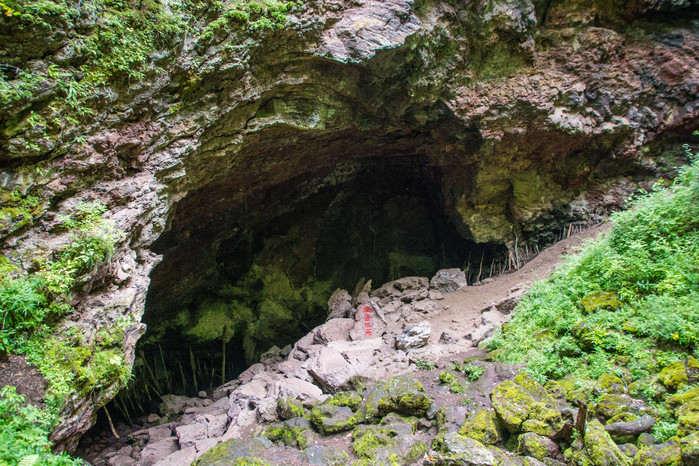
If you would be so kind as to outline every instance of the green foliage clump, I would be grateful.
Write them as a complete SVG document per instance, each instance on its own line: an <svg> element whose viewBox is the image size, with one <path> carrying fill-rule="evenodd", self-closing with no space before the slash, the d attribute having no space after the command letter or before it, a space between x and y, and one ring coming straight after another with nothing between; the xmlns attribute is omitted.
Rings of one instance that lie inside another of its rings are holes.
<svg viewBox="0 0 699 466"><path fill-rule="evenodd" d="M632 381L654 374L670 362L680 360L696 351L699 340L699 160L685 148L693 163L681 169L672 186L657 185L653 191L636 199L631 209L612 216L613 227L608 236L587 244L579 254L570 258L564 268L532 288L518 306L513 320L504 332L496 336L488 346L502 361L527 362L529 372L541 382L574 373L581 377L596 378L607 372L614 372ZM600 304L593 297L606 297Z"/></svg>
<svg viewBox="0 0 699 466"><path fill-rule="evenodd" d="M54 253L55 259L40 263L38 272L26 274L10 267L8 271L0 276L0 352L7 352L21 344L23 338L37 328L51 316L59 316L73 311L69 304L71 290L83 279L89 278L90 274L113 253L114 243L118 239L118 234L109 223L100 216L106 209L103 205L96 203L79 205L71 216L64 219L63 226L71 231L70 239L66 245Z"/></svg>
<svg viewBox="0 0 699 466"><path fill-rule="evenodd" d="M54 465L59 466L82 465L84 461L72 459L65 454L59 456L51 454L50 445L48 438L53 427L53 419L50 414L34 406L25 404L25 397L16 393L15 386L5 386L0 389L0 464Z"/></svg>

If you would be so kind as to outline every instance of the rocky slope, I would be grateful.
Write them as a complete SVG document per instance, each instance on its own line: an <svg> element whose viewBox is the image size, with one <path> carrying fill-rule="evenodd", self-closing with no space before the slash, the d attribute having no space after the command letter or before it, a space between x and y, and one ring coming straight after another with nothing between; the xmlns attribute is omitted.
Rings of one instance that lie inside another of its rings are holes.
<svg viewBox="0 0 699 466"><path fill-rule="evenodd" d="M125 336L115 347L126 368L133 364L136 342L145 329L141 321L147 293L157 320L173 319L167 312L180 302L190 303L212 280L212 264L229 242L245 238L245 232L274 222L326 187L340 199L348 185L367 172L388 173L400 165L420 172L437 204L462 237L476 244L496 244L515 252L519 246L552 239L551 232L570 222L601 218L642 182L657 175L672 157L667 145L697 127L697 30L690 2L623 3L593 2L396 2L309 2L288 12L284 28L255 28L219 10L203 8L186 17L188 27L155 44L147 59L159 69L141 76L113 75L77 104L79 118L66 108L83 78L84 57L78 43L105 25L106 14L84 9L73 15L38 9L0 19L4 52L0 147L3 194L2 253L23 270L32 272L36 258L47 258L70 240L60 216L72 213L81 203L100 200L121 234L111 259L71 290L71 303L78 310L59 324L83 335L86 348L99 348L106 329L119 328ZM113 376L68 398L53 438L59 449L73 449L94 418L94 410L112 398L125 381ZM295 226L312 239L321 236L311 221ZM290 275L292 286L314 268L307 264ZM162 14L184 18L173 2L165 2ZM26 36L30 20L39 21L35 38ZM371 317L378 328L389 324ZM17 70L31 72L32 81ZM331 345L318 353L332 353Z"/></svg>

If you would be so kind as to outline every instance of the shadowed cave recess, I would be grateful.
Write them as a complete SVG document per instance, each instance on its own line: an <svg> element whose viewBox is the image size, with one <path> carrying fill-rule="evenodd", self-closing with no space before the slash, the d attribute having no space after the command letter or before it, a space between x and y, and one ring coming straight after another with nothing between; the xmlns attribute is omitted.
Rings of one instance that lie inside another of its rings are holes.
<svg viewBox="0 0 699 466"><path fill-rule="evenodd" d="M580 167L579 159L597 160L599 173L617 176L638 168L605 162L603 151L579 152L562 161L541 164L549 171L515 173L514 179L484 187L476 184L479 168L466 155L483 147L477 133L440 121L428 131L402 129L391 133L351 132L301 133L289 128L269 130L248 146L241 160L255 160L256 170L234 170L187 194L176 206L166 229L152 249L164 258L153 270L143 320L148 329L139 342L132 381L113 401L116 415L131 421L145 413L156 411L162 395L169 393L192 396L202 390L209 391L236 376L272 347L290 345L326 319L328 298L338 287L355 294L369 279L375 288L388 281L406 276L432 276L439 268L464 268L470 284L507 269L513 243L497 237L497 231L509 232L522 241L520 254L554 241L563 227L589 220L592 213L572 210L569 202L596 173L572 174ZM509 224L479 224L480 231L464 224L464 192L476 198L485 190L503 189L502 202ZM567 193L536 214L527 213L528 202L537 202L542 191L555 189ZM488 172L508 171L506 165L488 167Z"/></svg>

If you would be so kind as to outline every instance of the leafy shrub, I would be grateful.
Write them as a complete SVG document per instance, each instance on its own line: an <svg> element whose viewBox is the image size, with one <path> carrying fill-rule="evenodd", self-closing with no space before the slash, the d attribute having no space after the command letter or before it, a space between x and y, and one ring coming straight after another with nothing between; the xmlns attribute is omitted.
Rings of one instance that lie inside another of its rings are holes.
<svg viewBox="0 0 699 466"><path fill-rule="evenodd" d="M48 437L52 428L52 417L45 412L31 405L25 405L25 396L16 394L15 386L5 386L0 389L0 464L58 465L56 466L83 465L84 461L72 459L65 454L57 456L51 454Z"/></svg>
<svg viewBox="0 0 699 466"><path fill-rule="evenodd" d="M675 182L669 187L658 184L653 191L636 199L630 210L612 215L613 228L608 236L586 244L580 254L570 257L564 267L545 280L534 285L516 309L515 316L504 333L499 333L488 345L502 361L527 362L529 372L540 381L560 378L573 373L581 377L596 378L604 372L617 371L633 380L657 372L669 359L682 359L684 355L695 352L699 341L699 161L691 154L692 163L680 169ZM603 293L614 298L614 306L589 306L590 296L599 296Z"/></svg>

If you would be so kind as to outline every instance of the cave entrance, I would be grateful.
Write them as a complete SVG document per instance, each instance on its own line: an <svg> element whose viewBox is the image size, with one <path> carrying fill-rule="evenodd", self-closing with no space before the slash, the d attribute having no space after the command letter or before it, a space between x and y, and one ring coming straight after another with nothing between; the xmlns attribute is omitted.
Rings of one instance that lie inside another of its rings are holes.
<svg viewBox="0 0 699 466"><path fill-rule="evenodd" d="M167 233L163 234L156 247L164 259L153 271L143 321L149 328L138 345L134 382L115 399L120 412L155 410L161 394L170 393L190 395L211 389L235 377L274 345L280 348L293 343L326 318L328 297L339 287L351 292L371 280L374 287L404 276L432 276L438 269L456 267L466 269L484 259L488 262L502 252L501 246L476 244L463 238L445 210L442 196L441 169L432 166L423 155L369 157L314 173L295 177L263 190L234 191L225 181L190 194L178 204Z"/></svg>

